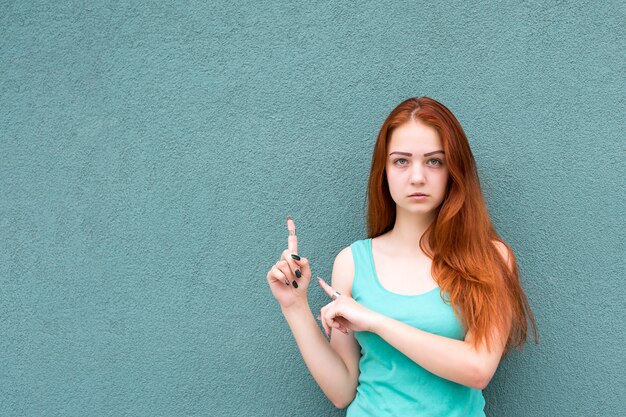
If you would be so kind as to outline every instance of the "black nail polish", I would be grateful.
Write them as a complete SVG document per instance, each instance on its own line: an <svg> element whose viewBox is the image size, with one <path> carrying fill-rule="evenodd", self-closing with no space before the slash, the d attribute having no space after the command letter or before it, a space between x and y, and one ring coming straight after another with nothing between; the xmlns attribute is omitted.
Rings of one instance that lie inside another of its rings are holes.
<svg viewBox="0 0 626 417"><path fill-rule="evenodd" d="M296 269L295 272L296 277L299 278L301 277L301 271L298 269Z"/></svg>
<svg viewBox="0 0 626 417"><path fill-rule="evenodd" d="M285 278L285 283L286 285L290 285L288 280L286 279Z"/></svg>
<svg viewBox="0 0 626 417"><path fill-rule="evenodd" d="M292 283L294 288L298 288L298 283L294 280Z"/></svg>
<svg viewBox="0 0 626 417"><path fill-rule="evenodd" d="M296 260L301 260L301 257L295 254L291 254L291 257Z"/></svg>

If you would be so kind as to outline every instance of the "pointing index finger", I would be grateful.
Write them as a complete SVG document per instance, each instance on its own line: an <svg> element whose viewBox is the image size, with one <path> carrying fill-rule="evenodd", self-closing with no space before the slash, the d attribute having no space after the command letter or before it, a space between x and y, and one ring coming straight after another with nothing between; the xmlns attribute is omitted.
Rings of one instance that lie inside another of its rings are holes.
<svg viewBox="0 0 626 417"><path fill-rule="evenodd" d="M336 299L338 294L340 295L341 294L332 287L325 282L322 278L318 277L318 281L320 285L327 294L329 296L334 300Z"/></svg>
<svg viewBox="0 0 626 417"><path fill-rule="evenodd" d="M290 216L287 216L288 239L288 248L291 253L296 254L298 253L298 248L296 230L295 222L293 220Z"/></svg>

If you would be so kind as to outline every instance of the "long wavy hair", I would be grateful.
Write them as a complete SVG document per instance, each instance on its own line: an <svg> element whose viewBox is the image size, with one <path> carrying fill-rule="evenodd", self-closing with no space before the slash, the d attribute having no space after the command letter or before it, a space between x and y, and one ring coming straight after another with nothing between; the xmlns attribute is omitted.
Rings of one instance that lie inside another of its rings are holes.
<svg viewBox="0 0 626 417"><path fill-rule="evenodd" d="M407 99L398 105L389 115L381 127L374 149L367 193L367 215L368 237L374 238L392 229L395 223L396 205L390 194L385 170L389 140L394 129L412 120L418 120L434 128L440 136L445 154L449 175L445 196L435 219L421 237L420 247L432 260L432 273L442 292L449 295L448 300L466 331L472 331L476 348L483 340L489 350L493 345L496 334L491 330L498 329L497 334L508 334L504 355L513 347L522 348L526 341L529 330L533 331L534 341L538 341L537 329L528 301L520 284L519 270L512 250L499 236L492 224L481 189L475 161L465 134L460 124L450 110L437 101L427 97ZM511 269L496 246L498 241L508 250Z"/></svg>

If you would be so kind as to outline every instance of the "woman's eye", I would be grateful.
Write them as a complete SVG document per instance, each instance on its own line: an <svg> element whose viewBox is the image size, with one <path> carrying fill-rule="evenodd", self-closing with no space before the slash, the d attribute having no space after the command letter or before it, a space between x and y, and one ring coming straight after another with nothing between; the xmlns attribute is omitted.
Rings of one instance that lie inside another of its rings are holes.
<svg viewBox="0 0 626 417"><path fill-rule="evenodd" d="M438 159L433 158L428 161L429 164L435 166L440 166L442 165L442 161Z"/></svg>
<svg viewBox="0 0 626 417"><path fill-rule="evenodd" d="M408 163L407 159L401 158L394 160L394 164L399 165L406 165Z"/></svg>

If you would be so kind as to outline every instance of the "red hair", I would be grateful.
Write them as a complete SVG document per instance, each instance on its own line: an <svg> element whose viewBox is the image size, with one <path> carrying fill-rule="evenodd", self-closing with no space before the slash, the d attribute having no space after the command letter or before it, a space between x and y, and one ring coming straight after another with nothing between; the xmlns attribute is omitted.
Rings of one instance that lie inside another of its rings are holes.
<svg viewBox="0 0 626 417"><path fill-rule="evenodd" d="M368 205L367 221L368 227L368 237L373 238L391 230L395 224L396 206L390 194L385 170L389 140L394 129L412 120L418 120L434 128L438 133L442 142L449 174L446 193L435 220L421 237L420 246L425 253L432 258L432 273L442 292L446 292L457 316L467 331L472 331L476 348L483 340L489 350L494 342L495 334L508 334L505 350L505 354L513 347L522 347L526 340L530 323L536 342L538 338L536 326L532 312L520 283L518 267L512 250L498 235L491 222L481 189L475 161L465 134L460 124L450 110L440 103L428 97L405 99L390 114L382 125L374 148L367 195ZM494 243L499 242L508 250L509 266Z"/></svg>

